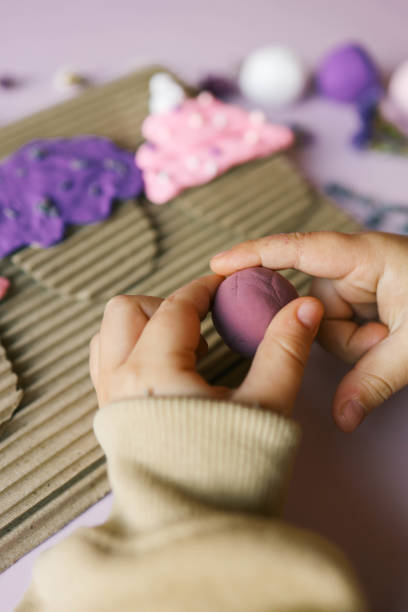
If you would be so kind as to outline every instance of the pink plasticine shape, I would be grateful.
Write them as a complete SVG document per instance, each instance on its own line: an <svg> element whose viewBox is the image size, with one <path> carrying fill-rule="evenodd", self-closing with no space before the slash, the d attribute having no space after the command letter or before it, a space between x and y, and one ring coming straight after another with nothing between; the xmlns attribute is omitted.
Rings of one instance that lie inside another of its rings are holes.
<svg viewBox="0 0 408 612"><path fill-rule="evenodd" d="M10 282L6 277L0 276L0 300L2 300L4 298L8 291L10 287Z"/></svg>
<svg viewBox="0 0 408 612"><path fill-rule="evenodd" d="M279 150L289 147L294 142L294 134L288 127L268 123L260 111L249 112L241 108L221 102L207 92L203 92L196 98L186 100L181 106L167 113L149 115L143 123L142 132L147 141L137 151L135 160L138 167L142 170L146 195L153 203L162 204L170 200L187 188L209 182L232 167L259 158L268 156Z"/></svg>

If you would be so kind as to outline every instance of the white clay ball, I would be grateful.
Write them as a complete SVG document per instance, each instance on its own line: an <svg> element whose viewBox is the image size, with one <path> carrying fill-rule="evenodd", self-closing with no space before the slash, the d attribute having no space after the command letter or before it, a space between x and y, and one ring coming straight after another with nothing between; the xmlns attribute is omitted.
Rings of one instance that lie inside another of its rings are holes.
<svg viewBox="0 0 408 612"><path fill-rule="evenodd" d="M398 66L391 76L388 92L391 99L401 113L408 115L408 59Z"/></svg>
<svg viewBox="0 0 408 612"><path fill-rule="evenodd" d="M307 73L304 66L296 54L290 48L275 46L268 46L257 49L246 58L242 64L239 76L239 83L242 93L253 101L266 105L281 106L292 103L301 96L305 88L307 80Z"/></svg>
<svg viewBox="0 0 408 612"><path fill-rule="evenodd" d="M159 95L151 96L149 103L149 112L152 114L156 114L165 113L175 109L180 106L183 102L185 98L184 92L176 91L168 91L158 96Z"/></svg>
<svg viewBox="0 0 408 612"><path fill-rule="evenodd" d="M150 79L149 83L149 87L150 93L155 94L153 93L158 93L172 87L175 83L174 79L167 73L161 72L159 73L155 73Z"/></svg>
<svg viewBox="0 0 408 612"><path fill-rule="evenodd" d="M184 89L167 73L157 73L151 77L149 84L150 95L149 104L149 110L151 114L165 113L181 105L186 97Z"/></svg>

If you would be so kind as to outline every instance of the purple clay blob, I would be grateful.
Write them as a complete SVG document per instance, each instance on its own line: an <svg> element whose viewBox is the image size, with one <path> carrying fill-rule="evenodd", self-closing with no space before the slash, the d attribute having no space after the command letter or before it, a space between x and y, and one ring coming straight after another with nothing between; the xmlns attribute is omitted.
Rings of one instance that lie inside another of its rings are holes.
<svg viewBox="0 0 408 612"><path fill-rule="evenodd" d="M368 100L372 103L378 100L382 93L380 74L372 59L362 47L356 44L348 44L339 47L330 52L323 60L316 76L317 87L321 95L339 102L361 104L365 104Z"/></svg>
<svg viewBox="0 0 408 612"><path fill-rule="evenodd" d="M199 81L198 88L202 91L207 91L211 93L216 97L220 99L227 99L236 95L240 92L236 81L222 75L212 74L208 74Z"/></svg>
<svg viewBox="0 0 408 612"><path fill-rule="evenodd" d="M4 89L11 89L17 86L17 84L18 84L16 79L10 75L0 75L0 87Z"/></svg>
<svg viewBox="0 0 408 612"><path fill-rule="evenodd" d="M265 268L257 267L239 271L226 278L220 285L216 293L212 309L212 316L215 328L228 346L234 351L246 357L253 357L259 344L262 340L269 324L278 311L289 302L298 297L298 293L291 283L277 272Z"/></svg>
<svg viewBox="0 0 408 612"><path fill-rule="evenodd" d="M113 199L125 199L139 195L143 188L142 174L135 164L133 154L118 148L109 140L93 136L86 136L73 139L41 140L30 142L0 164L0 258L24 246L35 244L42 247L48 247L63 239L66 224L85 224L98 222L110 216Z"/></svg>

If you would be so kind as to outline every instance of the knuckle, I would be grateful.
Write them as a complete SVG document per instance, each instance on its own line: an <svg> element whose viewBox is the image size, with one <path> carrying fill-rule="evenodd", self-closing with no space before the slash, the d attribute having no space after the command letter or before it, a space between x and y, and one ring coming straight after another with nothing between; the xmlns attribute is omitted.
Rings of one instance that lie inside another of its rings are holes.
<svg viewBox="0 0 408 612"><path fill-rule="evenodd" d="M173 294L165 299L161 304L159 309L161 313L168 313L170 314L174 312L174 310L184 306L184 300L177 295Z"/></svg>
<svg viewBox="0 0 408 612"><path fill-rule="evenodd" d="M168 305L173 303L173 302L177 301L178 297L177 294L173 293L166 298L162 304L163 307L168 307Z"/></svg>
<svg viewBox="0 0 408 612"><path fill-rule="evenodd" d="M161 303L160 309L165 312L174 312L175 309L180 310L187 314L194 311L194 305L188 297L175 293L166 298L162 304Z"/></svg>
<svg viewBox="0 0 408 612"><path fill-rule="evenodd" d="M179 297L172 295L165 299L161 304L159 308L156 312L154 316L159 318L162 323L166 320L167 325L171 325L172 319L180 315L181 311L185 317L186 315L186 307L183 301Z"/></svg>
<svg viewBox="0 0 408 612"><path fill-rule="evenodd" d="M276 348L288 358L292 363L294 365L300 369L304 369L306 365L307 357L304 346L297 339L287 336L282 336L278 337L276 336L272 338L272 343L267 345L265 353L265 357L268 359L274 353Z"/></svg>
<svg viewBox="0 0 408 612"><path fill-rule="evenodd" d="M278 236L282 236L285 234L280 234L276 235L272 234L253 240L248 240L240 244L244 247L248 247L252 248L253 247L260 253L266 248L268 248L273 240Z"/></svg>
<svg viewBox="0 0 408 612"><path fill-rule="evenodd" d="M391 382L386 379L380 375L376 374L372 372L364 372L362 376L362 386L370 396L373 396L375 400L379 400L383 402L395 393L396 390Z"/></svg>
<svg viewBox="0 0 408 612"><path fill-rule="evenodd" d="M305 246L306 241L308 241L313 237L313 232L294 232L290 234L290 238L294 248L295 252L295 268L301 267L302 263Z"/></svg>
<svg viewBox="0 0 408 612"><path fill-rule="evenodd" d="M128 295L124 294L120 294L110 298L105 307L105 311L113 312L120 311L125 308L127 308L135 301L135 296Z"/></svg>

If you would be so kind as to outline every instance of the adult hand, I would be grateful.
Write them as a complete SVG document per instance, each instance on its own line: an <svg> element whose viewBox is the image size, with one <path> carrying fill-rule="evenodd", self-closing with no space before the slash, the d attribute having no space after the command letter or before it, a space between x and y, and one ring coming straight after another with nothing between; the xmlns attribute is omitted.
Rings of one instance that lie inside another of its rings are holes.
<svg viewBox="0 0 408 612"><path fill-rule="evenodd" d="M311 294L319 298L324 304L325 314L319 333L319 339L328 350L355 365L342 380L335 394L333 405L334 418L340 428L347 432L353 431L370 411L408 383L408 238L396 235L370 232L349 235L332 232L314 232L275 235L242 243L212 259L211 268L218 274L228 275L240 269L259 265L276 270L293 268L317 277L312 284Z"/></svg>

